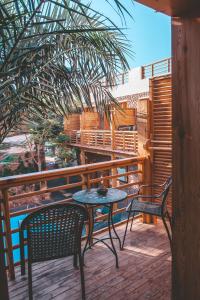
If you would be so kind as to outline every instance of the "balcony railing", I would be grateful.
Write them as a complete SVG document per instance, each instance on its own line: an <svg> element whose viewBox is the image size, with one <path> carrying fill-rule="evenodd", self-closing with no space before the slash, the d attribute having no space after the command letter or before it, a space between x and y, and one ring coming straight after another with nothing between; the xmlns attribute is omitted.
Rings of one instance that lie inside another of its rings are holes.
<svg viewBox="0 0 200 300"><path fill-rule="evenodd" d="M117 130L113 132L109 130L82 130L80 131L74 131L66 132L66 133L70 138L70 144L75 144L97 148L100 148L112 150L120 150L126 152L133 152L137 153L138 151L138 135L137 131L117 131Z"/></svg>
<svg viewBox="0 0 200 300"><path fill-rule="evenodd" d="M15 266L20 264L19 252L16 256L13 252L19 251L19 237L15 238L19 233L19 224L26 214L35 211L39 207L43 207L48 198L50 203L55 202L55 196L55 192L63 192L63 199L56 202L57 203L71 202L74 189L79 190L87 188L97 187L101 183L108 187L115 187L126 190L128 194L127 199L123 205L119 207L115 205L113 215L124 213L128 199L133 197L136 192L136 187L144 181L144 157L137 157L135 158L129 158L88 165L84 165L73 167L54 170L1 178L0 181L0 189L2 194L0 215L3 225L4 247L4 252L6 256L6 263L11 279L15 279ZM56 184L52 186L52 181L64 179L64 183ZM96 217L98 221L106 219L107 214ZM18 223L13 228L13 219L18 217ZM27 206L27 209L21 209L19 204ZM89 224L86 224L86 232L87 232ZM33 207L29 207L31 202ZM34 186L34 189L29 189ZM12 205L12 211L10 208Z"/></svg>
<svg viewBox="0 0 200 300"><path fill-rule="evenodd" d="M84 146L85 145L96 147L111 147L112 141L111 131L107 130L84 130L80 132L81 138L81 142Z"/></svg>
<svg viewBox="0 0 200 300"><path fill-rule="evenodd" d="M156 77L154 76L159 76L171 73L171 58L167 58L148 65L142 66L142 79Z"/></svg>

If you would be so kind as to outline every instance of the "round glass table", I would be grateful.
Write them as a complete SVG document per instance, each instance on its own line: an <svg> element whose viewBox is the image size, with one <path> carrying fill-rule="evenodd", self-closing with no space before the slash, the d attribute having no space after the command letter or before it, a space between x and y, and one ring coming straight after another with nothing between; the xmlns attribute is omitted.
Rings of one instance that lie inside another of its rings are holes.
<svg viewBox="0 0 200 300"><path fill-rule="evenodd" d="M121 241L116 231L113 220L113 205L118 202L125 200L127 197L127 193L118 189L113 188L109 188L106 195L100 195L97 191L97 189L83 190L73 194L72 198L77 202L84 205L88 209L89 213L89 231L86 244L83 251L83 257L85 252L85 251L95 245L96 243L101 242L107 246L115 256L116 260L116 266L118 269L118 257L113 240L113 239L117 239L121 250ZM109 237L103 238L99 238L93 237L94 223L94 206L106 206L108 209L108 225ZM114 231L115 237L112 236L112 230ZM107 240L110 240L110 244L107 243Z"/></svg>

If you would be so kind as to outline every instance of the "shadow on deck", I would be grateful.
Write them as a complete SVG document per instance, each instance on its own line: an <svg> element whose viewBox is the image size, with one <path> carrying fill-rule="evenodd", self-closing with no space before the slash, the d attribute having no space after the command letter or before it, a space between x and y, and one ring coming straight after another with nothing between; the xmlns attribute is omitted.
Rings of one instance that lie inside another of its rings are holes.
<svg viewBox="0 0 200 300"><path fill-rule="evenodd" d="M85 274L86 296L86 300L105 300L109 299L122 300L169 300L171 291L170 282L171 284L171 257L169 243L165 231L160 220L157 225L151 225L143 224L137 219L134 224L132 232L128 232L125 247L123 251L118 250L119 262L119 269L115 269L115 259L112 253L102 244L97 244L92 250L88 250L85 255ZM77 300L81 299L80 276L79 270L74 270L72 257L43 263L38 263L33 266L33 291L34 299L40 300L41 299ZM24 299L28 299L28 291L27 276L21 277L18 267L16 273L16 281L9 282L10 294L10 299L17 300ZM122 237L124 232L124 225L117 227L118 234ZM104 232L101 236L105 236Z"/></svg>

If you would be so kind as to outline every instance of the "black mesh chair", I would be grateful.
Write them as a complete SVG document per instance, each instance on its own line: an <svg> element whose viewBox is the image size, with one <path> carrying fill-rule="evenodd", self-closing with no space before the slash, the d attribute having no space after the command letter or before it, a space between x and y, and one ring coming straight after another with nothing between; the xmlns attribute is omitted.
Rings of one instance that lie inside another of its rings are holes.
<svg viewBox="0 0 200 300"><path fill-rule="evenodd" d="M25 266L24 243L25 239L27 240L28 258L28 275L29 299L33 299L32 286L32 264L36 262L40 262L70 256L74 256L74 266L77 267L77 259L79 258L80 271L81 277L82 299L85 299L85 286L84 282L83 259L81 253L81 237L84 223L88 218L87 211L81 205L68 203L66 204L61 204L51 205L40 209L28 215L22 222L20 228L20 244L21 266L21 274L25 276Z"/></svg>
<svg viewBox="0 0 200 300"><path fill-rule="evenodd" d="M171 176L161 185L141 185L138 192L138 195L131 201L126 210L128 213L128 217L125 230L122 246L122 250L123 249L127 232L129 221L131 215L132 213L133 217L131 224L130 231L132 230L133 221L134 219L134 215L137 213L144 213L156 216L161 217L167 233L170 243L170 248L172 243L172 238L166 221L166 217L169 219L170 227L172 226L171 218L169 213L167 209L167 198L172 182L172 178ZM163 189L162 190L160 194L152 195L141 195L140 192L142 188L155 188L153 187L159 188ZM151 199L151 201L147 202L146 201L142 201L139 199ZM159 203L152 200L157 200L160 199Z"/></svg>

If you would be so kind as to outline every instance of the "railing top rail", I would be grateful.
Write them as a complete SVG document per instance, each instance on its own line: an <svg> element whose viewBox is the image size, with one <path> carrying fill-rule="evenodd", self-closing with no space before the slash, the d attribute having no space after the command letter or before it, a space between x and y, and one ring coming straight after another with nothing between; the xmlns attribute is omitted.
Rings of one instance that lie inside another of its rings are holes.
<svg viewBox="0 0 200 300"><path fill-rule="evenodd" d="M100 132L107 133L105 132L109 133L112 131L110 130L96 129L84 129L80 131L85 132L91 132L98 133Z"/></svg>
<svg viewBox="0 0 200 300"><path fill-rule="evenodd" d="M96 130L90 129L87 130L85 129L81 130L72 130L70 131L78 132L82 131L83 132L92 132L96 133L101 132L110 133L111 131L111 130L95 129ZM115 132L119 133L123 132L128 133L136 133L139 131L131 130L115 130Z"/></svg>
<svg viewBox="0 0 200 300"><path fill-rule="evenodd" d="M163 62L171 60L171 57L169 57L158 61L152 62L154 63L147 64L142 66L143 68L150 67L150 66L159 64Z"/></svg>
<svg viewBox="0 0 200 300"><path fill-rule="evenodd" d="M115 133L126 133L130 134L128 133L133 134L131 133L136 134L138 133L138 131L128 130L115 130Z"/></svg>
<svg viewBox="0 0 200 300"><path fill-rule="evenodd" d="M32 183L39 181L46 180L50 180L59 177L61 178L66 176L75 174L79 173L83 173L85 174L90 173L98 169L98 170L103 169L110 168L131 163L142 162L145 160L145 156L140 156L138 157L128 158L117 160L115 160L104 162L92 164L87 164L85 165L66 168L59 169L55 170L51 170L20 175L14 176L5 177L0 179L0 189L4 189L16 186Z"/></svg>

